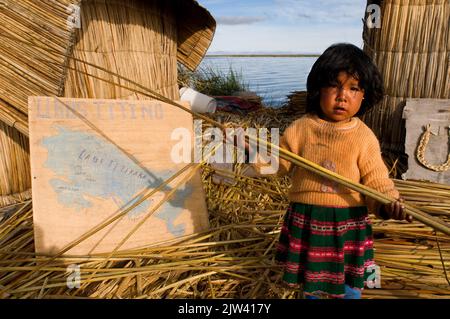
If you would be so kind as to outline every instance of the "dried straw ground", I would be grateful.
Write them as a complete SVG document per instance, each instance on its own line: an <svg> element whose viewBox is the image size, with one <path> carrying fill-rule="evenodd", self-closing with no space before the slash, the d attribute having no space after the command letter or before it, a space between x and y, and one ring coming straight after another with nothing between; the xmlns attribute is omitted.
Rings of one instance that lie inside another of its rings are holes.
<svg viewBox="0 0 450 319"><path fill-rule="evenodd" d="M37 256L34 252L31 201L2 210L0 224L0 290L3 298L302 298L301 290L295 290L285 287L281 281L281 271L273 259L283 215L288 203L286 192L289 185L289 178L248 178L240 175L241 167L236 166L233 176L236 185L215 184L212 180L214 174L229 175L225 172L214 171L209 165L203 164L202 174L209 212L211 229L206 232L188 236L176 242L167 242L162 245L104 255L68 257ZM450 265L450 238L431 229L418 222L384 221L373 219L375 238L376 260L381 268L381 289L366 289L363 298L450 298L450 286L444 267L448 269ZM416 182L396 180L396 184L408 203L419 207L424 211L448 222L450 214L450 186ZM241 126L266 127L280 127L282 131L297 115L286 109L277 110L265 109L243 119L236 115L223 113L212 116L222 123L232 122ZM73 273L67 273L67 265L79 264L81 272L81 287L69 289L66 282L74 283Z"/></svg>

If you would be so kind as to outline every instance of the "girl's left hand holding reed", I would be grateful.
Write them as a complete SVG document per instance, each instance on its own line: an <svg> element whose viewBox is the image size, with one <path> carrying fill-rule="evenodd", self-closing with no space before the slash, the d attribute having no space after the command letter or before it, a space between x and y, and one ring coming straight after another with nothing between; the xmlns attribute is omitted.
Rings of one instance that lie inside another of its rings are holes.
<svg viewBox="0 0 450 319"><path fill-rule="evenodd" d="M412 222L412 216L408 215L403 204L404 200L401 198L397 200L397 201L386 204L380 204L379 209L379 215L385 219L406 220L409 222Z"/></svg>

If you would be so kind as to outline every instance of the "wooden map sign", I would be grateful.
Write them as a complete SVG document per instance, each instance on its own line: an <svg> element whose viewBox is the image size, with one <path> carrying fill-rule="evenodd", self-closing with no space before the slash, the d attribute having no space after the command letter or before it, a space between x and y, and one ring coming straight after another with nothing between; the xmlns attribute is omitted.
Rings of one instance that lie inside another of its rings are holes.
<svg viewBox="0 0 450 319"><path fill-rule="evenodd" d="M56 253L101 223L139 202L143 194L155 190L166 180L188 164L175 164L171 158L171 148L179 141L172 141L171 134L176 128L186 128L193 134L193 123L191 114L171 105L156 101L75 99L43 97L29 97L30 142L34 225L36 253ZM153 208L158 207L134 234L121 246L120 250L141 247L205 230L209 227L205 198L199 171L189 169L169 184L159 189L150 197L138 205L121 218L71 249L65 254L78 255L113 251L122 240L141 222L147 217ZM170 193L174 194L168 201L162 199Z"/></svg>

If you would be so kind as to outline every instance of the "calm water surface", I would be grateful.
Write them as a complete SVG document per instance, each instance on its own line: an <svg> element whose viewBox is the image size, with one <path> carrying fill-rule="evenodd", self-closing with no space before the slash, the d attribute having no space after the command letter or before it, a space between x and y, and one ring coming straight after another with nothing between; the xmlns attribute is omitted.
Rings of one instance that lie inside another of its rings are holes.
<svg viewBox="0 0 450 319"><path fill-rule="evenodd" d="M307 76L311 68L317 57L219 57L207 56L202 62L200 67L212 68L226 74L229 73L230 68L242 77L244 83L248 85L251 91L253 91L263 98L263 103L268 106L278 107L287 101L287 95L294 91L306 90L306 82Z"/></svg>

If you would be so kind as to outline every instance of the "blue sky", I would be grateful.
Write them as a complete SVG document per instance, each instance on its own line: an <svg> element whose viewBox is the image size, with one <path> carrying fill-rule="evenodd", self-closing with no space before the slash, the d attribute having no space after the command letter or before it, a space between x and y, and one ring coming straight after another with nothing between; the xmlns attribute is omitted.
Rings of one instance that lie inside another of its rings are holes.
<svg viewBox="0 0 450 319"><path fill-rule="evenodd" d="M208 53L221 52L272 52L295 53L321 53L330 45L337 42L350 42L362 48L362 39L363 21L367 0L215 0L197 0L200 4L209 10L217 22L216 34Z"/></svg>

